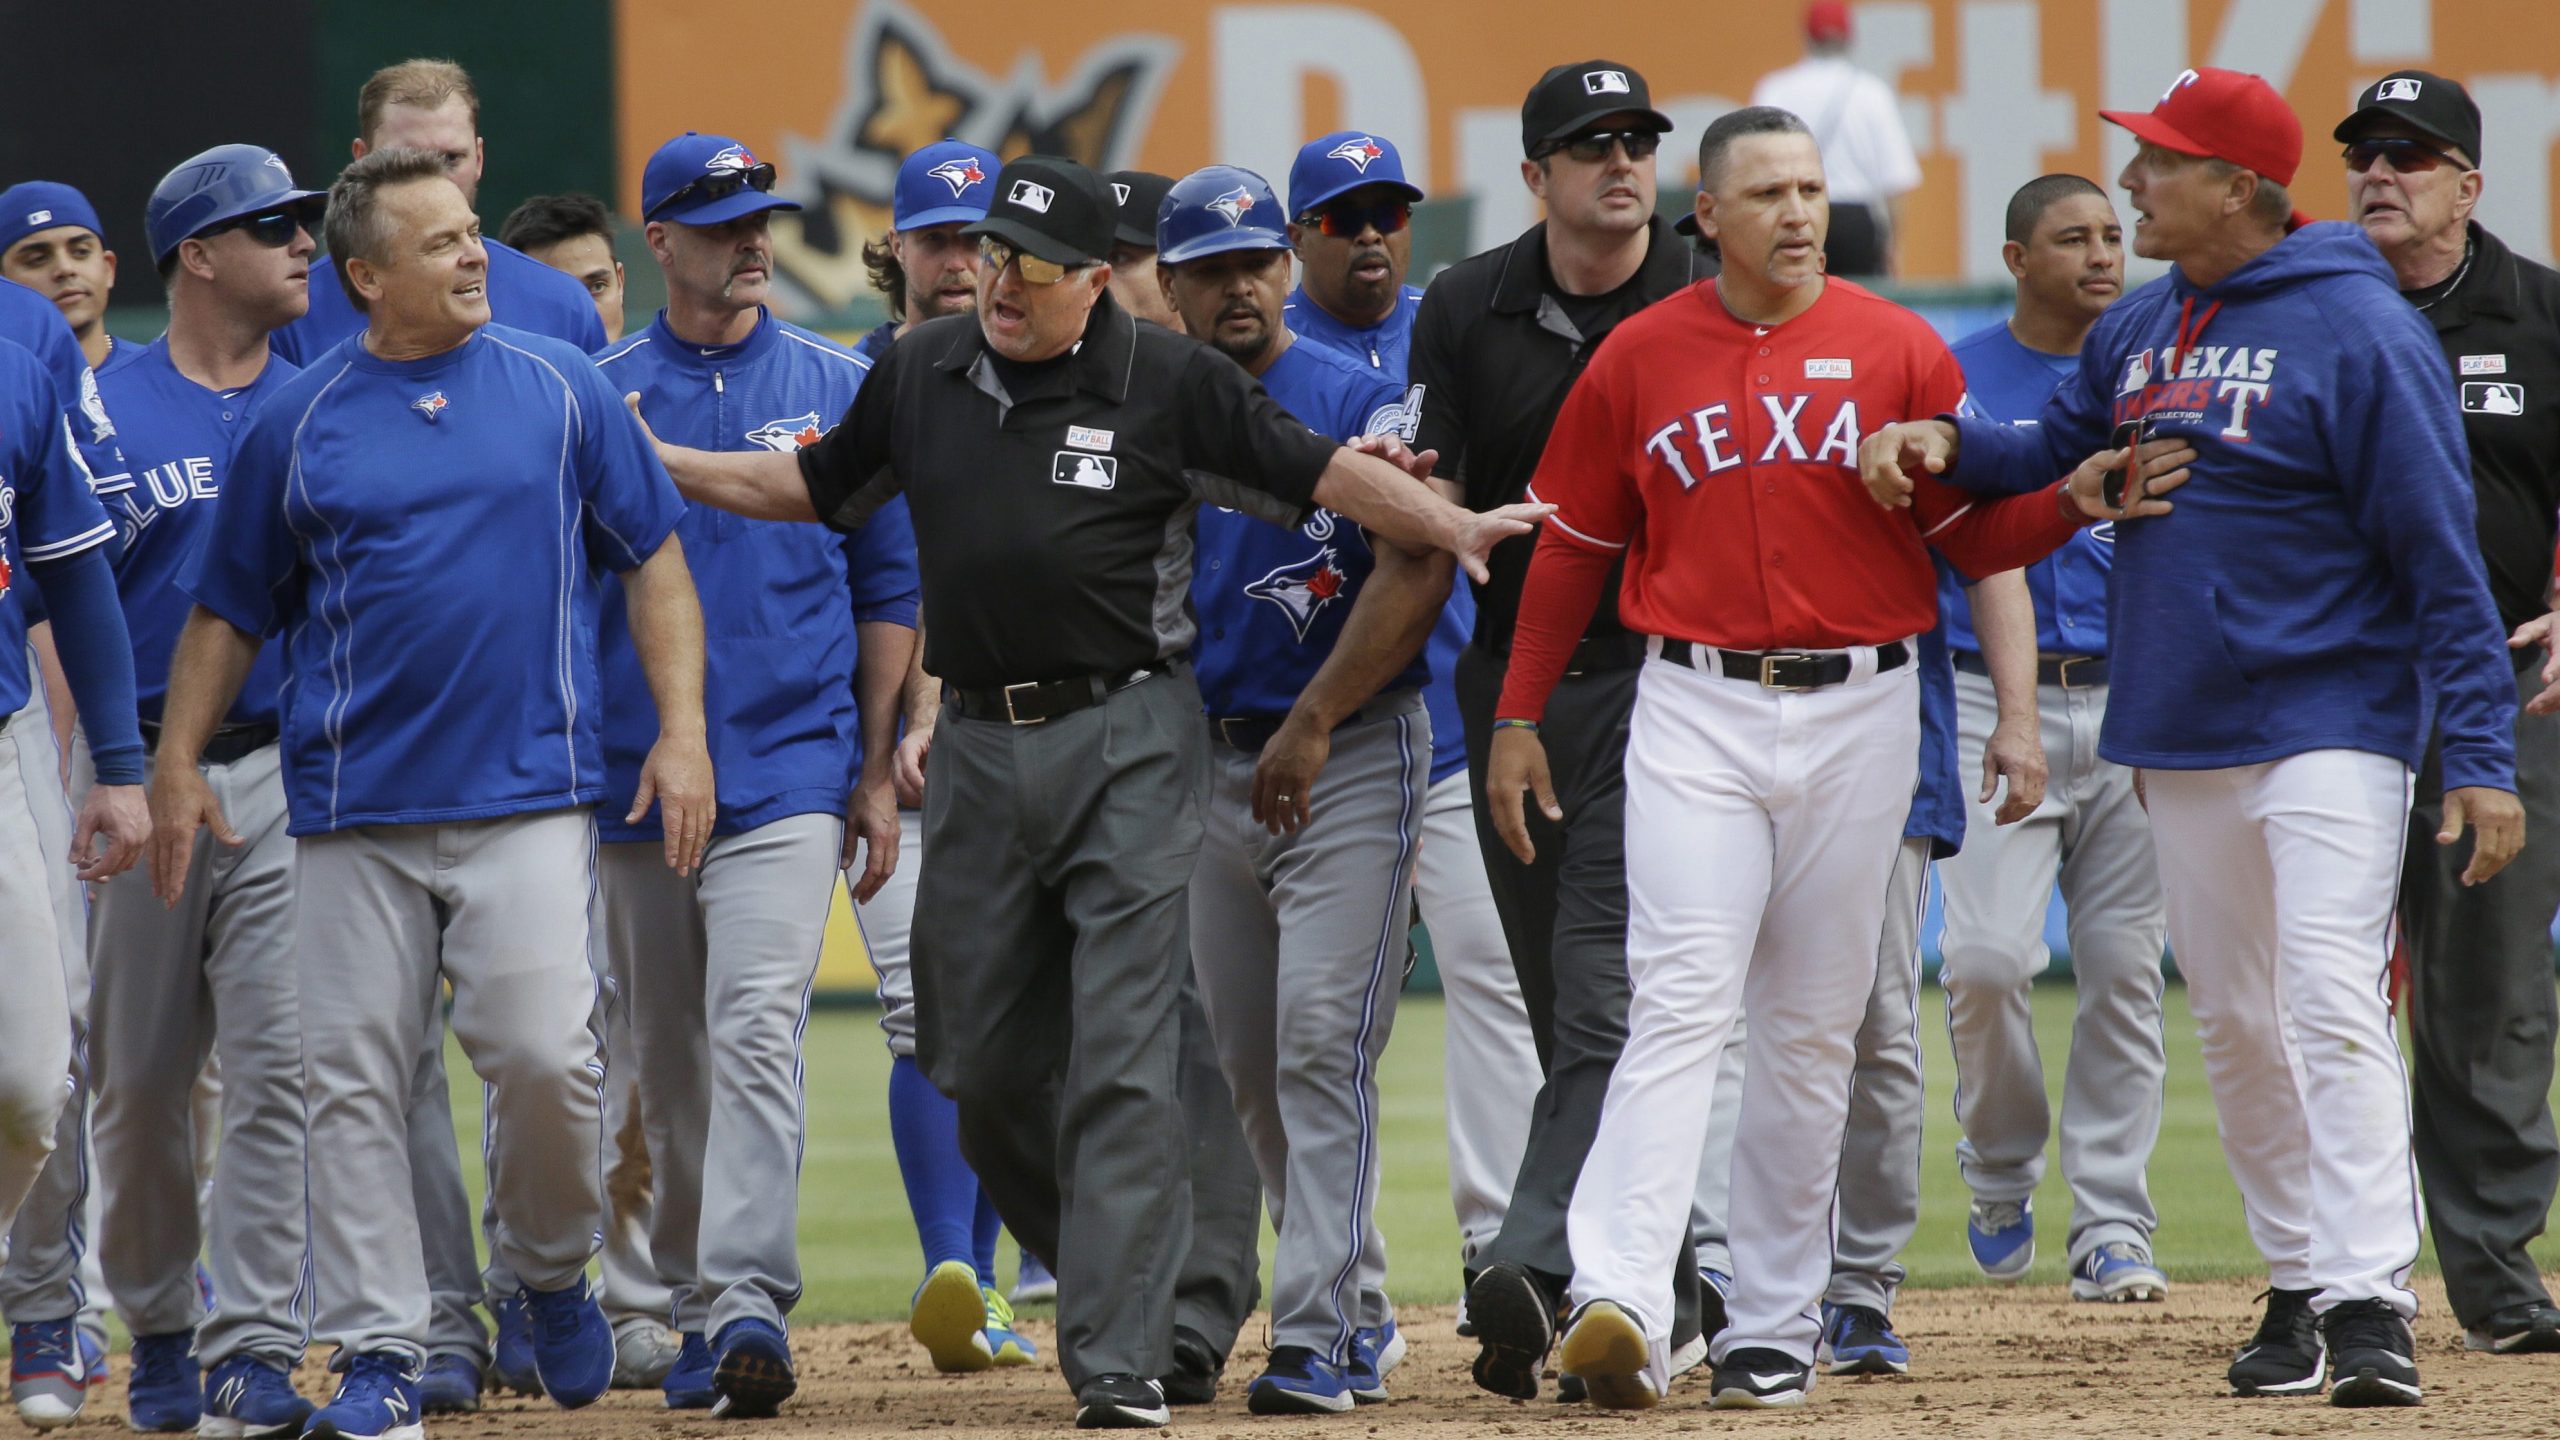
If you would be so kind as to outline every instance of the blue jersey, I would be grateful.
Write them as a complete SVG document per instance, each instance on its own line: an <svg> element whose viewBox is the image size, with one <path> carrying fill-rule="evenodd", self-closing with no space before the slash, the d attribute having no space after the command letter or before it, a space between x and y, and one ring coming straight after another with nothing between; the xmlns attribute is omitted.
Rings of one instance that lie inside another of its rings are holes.
<svg viewBox="0 0 2560 1440"><path fill-rule="evenodd" d="M66 559L109 542L115 533L68 444L55 383L39 360L22 346L0 340L0 717L24 708L32 691L28 667L25 567L30 563Z"/></svg>
<svg viewBox="0 0 2560 1440"><path fill-rule="evenodd" d="M1913 803L1906 822L1905 838L1931 838L1933 858L1945 858L1961 849L1967 821L1967 802L1957 750L1956 694L1947 620L1942 612L1939 624L1916 638L1915 659L1920 690L1921 724L1918 778ZM1942 586L1955 583L1944 561L1937 561Z"/></svg>
<svg viewBox="0 0 2560 1440"><path fill-rule="evenodd" d="M98 377L99 388L114 411L126 417L119 435L129 474L96 487L118 530L113 566L134 651L140 718L159 723L170 666L191 602L179 586L181 572L208 523L238 441L253 411L298 371L291 363L273 355L252 384L229 392L209 390L176 370L164 336L147 346L119 345ZM275 724L283 661L280 647L263 648L225 720L230 724Z"/></svg>
<svg viewBox="0 0 2560 1440"><path fill-rule="evenodd" d="M2107 578L2113 555L2115 526L2108 522L2085 527L2053 554L2024 568L2036 615L2039 650L2051 654L2098 656L2107 652ZM2003 321L1961 340L1951 347L1963 370L1970 402L1984 417L2011 425L2033 426L2060 382L2078 369L2078 357L2048 355L2021 344ZM1949 643L1957 650L1979 652L1967 599L1953 571L1940 567L1940 603Z"/></svg>
<svg viewBox="0 0 2560 1440"><path fill-rule="evenodd" d="M607 344L593 300L580 281L501 243L483 237L487 258L486 292L494 323L563 341L590 355ZM309 368L322 352L365 329L365 317L347 299L333 258L321 258L310 265L308 313L271 336L271 349L299 366Z"/></svg>
<svg viewBox="0 0 2560 1440"><path fill-rule="evenodd" d="M1406 386L1410 338L1423 290L1408 285L1385 320L1374 326L1354 327L1337 319L1307 298L1301 286L1284 303L1284 320L1294 333L1360 361L1401 389ZM1433 756L1430 779L1435 784L1465 769L1467 752L1453 686L1457 658L1474 633L1476 610L1473 588L1461 576L1426 643L1425 656L1431 679L1424 691L1432 727ZM1417 397L1406 394L1404 404L1418 408Z"/></svg>
<svg viewBox="0 0 2560 1440"><path fill-rule="evenodd" d="M57 307L38 292L13 282L0 281L0 339L21 345L39 361L50 382L72 449L71 459L98 483L122 478L125 468L117 444L117 432L74 331Z"/></svg>
<svg viewBox="0 0 2560 1440"><path fill-rule="evenodd" d="M619 396L585 356L554 340L491 324L451 350L419 361L387 362L346 341L280 387L251 418L183 585L198 602L243 631L284 637L286 674L280 701L290 833L303 836L351 826L465 820L592 804L603 798L602 695L595 648L604 571L636 569L672 532L684 504Z"/></svg>
<svg viewBox="0 0 2560 1440"><path fill-rule="evenodd" d="M717 834L740 833L795 814L843 814L861 759L855 689L857 621L915 625L919 579L912 528L901 496L850 537L810 524L749 519L708 507L692 507L677 526L701 603L706 635L705 709L718 792ZM646 330L612 347L596 361L615 393L639 392L648 422L669 442L715 451L797 451L846 414L870 362L807 330L761 315L749 338L733 346L699 347L676 338L662 313ZM637 826L623 824L647 752L657 737L657 715L629 628L620 584L610 583L605 595L602 630L607 798L598 811L600 837L608 841L660 838L656 815Z"/></svg>
<svg viewBox="0 0 2560 1440"><path fill-rule="evenodd" d="M1319 508L1298 529L1286 531L1220 507L1198 511L1192 597L1199 624L1196 671L1207 714L1217 717L1283 717L1329 653L1375 560L1357 525ZM1271 397L1313 431L1340 441L1354 440L1375 426L1398 426L1399 391L1393 383L1332 350L1299 342L1291 345L1258 378ZM1419 655L1386 689L1420 687L1429 675Z"/></svg>

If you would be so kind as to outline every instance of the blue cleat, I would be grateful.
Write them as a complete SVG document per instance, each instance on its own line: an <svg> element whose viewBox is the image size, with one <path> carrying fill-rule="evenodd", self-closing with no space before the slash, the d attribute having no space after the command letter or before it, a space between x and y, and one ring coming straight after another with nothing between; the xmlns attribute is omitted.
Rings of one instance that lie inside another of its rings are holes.
<svg viewBox="0 0 2560 1440"><path fill-rule="evenodd" d="M984 1337L996 1367L1005 1368L1028 1366L1037 1363L1038 1351L1035 1341L1017 1331L1014 1312L1003 1293L991 1286L982 1286L986 1310Z"/></svg>
<svg viewBox="0 0 2560 1440"><path fill-rule="evenodd" d="M1888 1317L1881 1310L1861 1305L1836 1305L1826 1302L1822 1307L1822 1332L1816 1356L1829 1375L1863 1375L1908 1374L1910 1359L1909 1349L1892 1328Z"/></svg>
<svg viewBox="0 0 2560 1440"><path fill-rule="evenodd" d="M709 1409L715 1404L714 1377L716 1362L705 1339L699 1332L685 1332L680 1335L679 1357L661 1384L668 1409Z"/></svg>
<svg viewBox="0 0 2560 1440"><path fill-rule="evenodd" d="M430 1357L419 1385L422 1412L429 1415L471 1413L480 1410L484 1381L480 1366L467 1355L446 1354Z"/></svg>
<svg viewBox="0 0 2560 1440"><path fill-rule="evenodd" d="M716 1397L712 1410L714 1418L759 1419L776 1416L783 1402L796 1392L796 1376L786 1337L780 1327L759 1318L736 1319L721 1329L717 1338L713 1387Z"/></svg>
<svg viewBox="0 0 2560 1440"><path fill-rule="evenodd" d="M531 1347L542 1390L564 1409L577 1409L592 1403L608 1390L616 1355L612 1330L583 1275L566 1286L548 1292L520 1286L516 1298L522 1306L531 1334Z"/></svg>
<svg viewBox="0 0 2560 1440"><path fill-rule="evenodd" d="M520 1291L518 1296L501 1300L490 1308L497 1324L492 1364L497 1389L532 1398L540 1398L544 1391L533 1348L532 1334Z"/></svg>
<svg viewBox="0 0 2560 1440"><path fill-rule="evenodd" d="M137 1432L182 1432L195 1430L202 1419L202 1381L193 1356L194 1335L190 1330L134 1337L127 1403L129 1428Z"/></svg>
<svg viewBox="0 0 2560 1440"><path fill-rule="evenodd" d="M385 1352L368 1352L356 1355L330 1404L311 1415L304 1437L332 1437L336 1440L423 1440L425 1429L420 1415L417 1373L403 1356Z"/></svg>
<svg viewBox="0 0 2560 1440"><path fill-rule="evenodd" d="M1336 1414L1352 1409L1356 1401L1344 1371L1304 1346L1280 1346L1272 1350L1264 1373L1253 1381L1247 1391L1248 1409L1256 1415Z"/></svg>
<svg viewBox="0 0 2560 1440"><path fill-rule="evenodd" d="M986 1295L972 1266L954 1259L934 1266L911 1300L910 1333L925 1346L936 1370L941 1373L973 1373L993 1367L996 1360L987 1331L989 1316Z"/></svg>
<svg viewBox="0 0 2560 1440"><path fill-rule="evenodd" d="M103 1355L92 1362L85 1339L73 1320L21 1323L10 1327L11 1349L10 1397L21 1419L32 1428L46 1430L71 1424L85 1405L88 1391L103 1375Z"/></svg>
<svg viewBox="0 0 2560 1440"><path fill-rule="evenodd" d="M2070 1289L2073 1300L2111 1302L2163 1301L2170 1286L2166 1276L2141 1247L2129 1242L2113 1242L2101 1246L2079 1260L2072 1268Z"/></svg>
<svg viewBox="0 0 2560 1440"><path fill-rule="evenodd" d="M2034 1227L2031 1200L1995 1201L1976 1199L1970 1205L1967 1234L1970 1250L1980 1271L1988 1278L2003 1281L2016 1281L2028 1271L2034 1261Z"/></svg>
<svg viewBox="0 0 2560 1440"><path fill-rule="evenodd" d="M1010 1303L1017 1306L1041 1303L1054 1303L1057 1293L1057 1282L1053 1273L1035 1256L1026 1251L1021 1253L1016 1282L1010 1294Z"/></svg>
<svg viewBox="0 0 2560 1440"><path fill-rule="evenodd" d="M1391 1317L1380 1326L1358 1328L1353 1332L1351 1360L1343 1369L1357 1403L1382 1403L1390 1398L1384 1378L1404 1361L1408 1346Z"/></svg>
<svg viewBox="0 0 2560 1440"><path fill-rule="evenodd" d="M205 1440L257 1440L261 1437L298 1436L316 1408L295 1391L286 1364L244 1352L229 1357L208 1373L204 1381L203 1418L196 1433Z"/></svg>

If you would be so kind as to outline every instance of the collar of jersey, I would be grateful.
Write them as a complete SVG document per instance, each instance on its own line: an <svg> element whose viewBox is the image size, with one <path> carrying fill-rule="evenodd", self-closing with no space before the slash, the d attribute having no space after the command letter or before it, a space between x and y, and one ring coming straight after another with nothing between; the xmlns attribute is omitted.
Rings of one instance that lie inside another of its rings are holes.
<svg viewBox="0 0 2560 1440"><path fill-rule="evenodd" d="M1401 311L1418 302L1418 293L1409 285L1400 290L1396 304L1383 319L1373 325L1355 326L1333 315L1308 297L1302 283L1285 298L1283 310L1284 318L1288 318L1292 310L1297 310L1301 316L1310 318L1314 327L1328 329L1341 335L1365 339L1380 335L1395 323ZM1291 327L1303 337L1309 333L1310 325L1293 323Z"/></svg>
<svg viewBox="0 0 2560 1440"><path fill-rule="evenodd" d="M1065 359L1072 372L1075 387L1115 403L1125 403L1128 397L1135 345L1135 320L1117 306L1106 290L1091 310L1082 343ZM976 317L952 317L950 337L932 363L939 369L956 377L966 377L978 357L989 353Z"/></svg>
<svg viewBox="0 0 2560 1440"><path fill-rule="evenodd" d="M1498 312L1532 314L1538 309L1540 299L1547 289L1546 238L1544 221L1534 226L1511 246L1495 284L1490 308ZM1705 276L1700 253L1658 214L1648 221L1650 236L1646 257L1638 272L1638 282L1648 295L1661 296L1685 282Z"/></svg>
<svg viewBox="0 0 2560 1440"><path fill-rule="evenodd" d="M367 348L360 330L343 342L341 347L356 368L389 376L423 376L435 374L472 354L492 327L485 324L474 329L464 341L446 351L414 360L392 361L381 358Z"/></svg>
<svg viewBox="0 0 2560 1440"><path fill-rule="evenodd" d="M663 309L652 319L650 331L660 355L679 365L707 371L718 368L733 367L760 359L775 341L779 326L767 307L759 306L757 323L745 339L733 345L710 347L699 346L678 338L667 325L666 313Z"/></svg>

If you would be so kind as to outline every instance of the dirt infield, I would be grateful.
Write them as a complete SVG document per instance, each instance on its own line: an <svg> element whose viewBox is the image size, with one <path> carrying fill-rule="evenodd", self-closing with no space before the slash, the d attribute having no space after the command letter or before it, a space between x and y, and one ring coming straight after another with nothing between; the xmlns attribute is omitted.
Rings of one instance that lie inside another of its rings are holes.
<svg viewBox="0 0 2560 1440"><path fill-rule="evenodd" d="M1903 1296L1896 1316L1915 1351L1915 1375L1901 1379L1820 1380L1807 1407L1789 1413L1708 1411L1702 1373L1676 1386L1665 1406L1637 1416L1495 1399L1473 1389L1465 1370L1474 1348L1454 1335L1448 1310L1414 1309L1403 1317L1413 1354L1391 1379L1395 1402L1336 1417L1273 1421L1246 1414L1241 1391L1257 1367L1259 1340L1243 1345L1215 1407L1178 1412L1173 1433L1201 1438L1296 1433L1367 1437L1550 1436L1701 1433L1724 1428L1852 1440L1916 1437L2277 1437L2323 1435L2549 1436L2560 1432L2560 1357L2494 1358L2467 1354L2430 1281L2418 1352L2429 1399L2419 1410L2341 1411L2315 1401L2241 1400L2225 1394L2222 1371L2255 1322L2254 1284L2181 1282L2166 1305L2072 1305L2058 1289L1920 1291ZM648 1437L653 1440L935 1433L976 1436L1056 1436L1071 1429L1072 1404L1049 1358L1048 1321L1025 1317L1044 1349L1041 1369L939 1378L900 1325L830 1325L797 1336L804 1386L779 1421L735 1425L663 1411L654 1392L618 1393L580 1413L515 1399L429 1424L439 1437ZM84 1415L72 1435L121 1429L120 1382ZM314 1364L300 1377L304 1394L324 1395L327 1383Z"/></svg>

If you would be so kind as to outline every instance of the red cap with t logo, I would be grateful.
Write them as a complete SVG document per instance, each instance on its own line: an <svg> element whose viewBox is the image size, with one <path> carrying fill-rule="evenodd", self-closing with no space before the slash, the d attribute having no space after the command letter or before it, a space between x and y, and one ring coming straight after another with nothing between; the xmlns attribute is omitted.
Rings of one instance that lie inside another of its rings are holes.
<svg viewBox="0 0 2560 1440"><path fill-rule="evenodd" d="M2302 131L2298 116L2272 86L2258 75L2210 67L2183 71L2150 112L2100 111L2100 117L2132 132L2137 138L2179 153L2219 159L2290 187L2302 154Z"/></svg>

